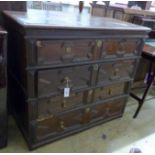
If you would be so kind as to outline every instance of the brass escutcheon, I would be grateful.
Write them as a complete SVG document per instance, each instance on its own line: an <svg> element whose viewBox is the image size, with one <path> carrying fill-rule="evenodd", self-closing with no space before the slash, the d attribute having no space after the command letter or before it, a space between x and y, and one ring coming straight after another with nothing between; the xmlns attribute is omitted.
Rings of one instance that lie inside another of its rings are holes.
<svg viewBox="0 0 155 155"><path fill-rule="evenodd" d="M71 47L66 47L66 52L69 53L71 52Z"/></svg>
<svg viewBox="0 0 155 155"><path fill-rule="evenodd" d="M97 47L101 47L102 43L102 41L100 40L95 41L97 42Z"/></svg>

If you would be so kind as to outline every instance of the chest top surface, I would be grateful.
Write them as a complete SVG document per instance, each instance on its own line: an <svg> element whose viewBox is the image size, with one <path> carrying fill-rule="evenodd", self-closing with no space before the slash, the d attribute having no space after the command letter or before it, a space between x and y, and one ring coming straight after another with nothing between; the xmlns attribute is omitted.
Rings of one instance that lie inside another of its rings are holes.
<svg viewBox="0 0 155 155"><path fill-rule="evenodd" d="M123 30L142 31L150 31L150 28L149 28L142 26L137 26L137 25L121 21L116 19L101 17L92 16L87 14L69 13L55 11L35 10L30 10L26 12L5 11L3 13L16 22L20 25L26 28L48 28L67 29L86 29L91 30L89 29L96 30L120 30L125 31Z"/></svg>

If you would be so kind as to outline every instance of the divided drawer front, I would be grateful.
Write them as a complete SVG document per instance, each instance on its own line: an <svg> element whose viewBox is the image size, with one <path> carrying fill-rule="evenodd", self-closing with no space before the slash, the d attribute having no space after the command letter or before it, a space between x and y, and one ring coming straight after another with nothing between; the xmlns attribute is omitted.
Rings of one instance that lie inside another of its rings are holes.
<svg viewBox="0 0 155 155"><path fill-rule="evenodd" d="M81 92L71 93L69 97L64 97L63 95L53 96L49 97L51 98L39 100L37 103L38 107L38 116L47 116L51 114L61 113L62 112L82 106L87 104L91 104L94 102L101 101L108 98L116 96L125 94L127 92L128 88L128 83L117 83L119 84L115 84L108 86L95 89L94 90L92 89L88 91Z"/></svg>
<svg viewBox="0 0 155 155"><path fill-rule="evenodd" d="M76 110L78 111L71 112L64 115L59 116L55 116L51 115L51 116L46 118L37 120L33 125L33 128L36 141L37 140L41 140L48 137L48 136L53 138L59 135L59 136L65 132L66 130L66 132L73 129L82 127L81 126L81 117L82 111L80 110Z"/></svg>
<svg viewBox="0 0 155 155"><path fill-rule="evenodd" d="M32 128L35 139L36 140L41 140L45 138L49 137L53 138L64 134L65 133L69 131L71 131L84 127L89 124L94 122L103 120L104 121L118 117L122 115L125 104L125 98L121 98L123 99L119 99L105 103L82 109L77 110L60 115L50 115L47 117L41 118L37 120L32 123Z"/></svg>
<svg viewBox="0 0 155 155"><path fill-rule="evenodd" d="M134 56L140 55L139 54L141 44L141 40L139 39L127 39L123 38L121 39L94 39L90 40L86 39L72 40L39 40L35 41L35 48L36 50L32 52L36 52L33 59L36 60L37 65L46 65L71 63L87 61L103 59L110 58L116 58ZM31 52L30 55L32 55Z"/></svg>
<svg viewBox="0 0 155 155"><path fill-rule="evenodd" d="M116 39L109 39L108 41L108 39L102 42L102 44L103 44L101 48L101 58L122 57L135 56L139 54L139 49L141 45L141 41L137 39L120 39L122 40Z"/></svg>
<svg viewBox="0 0 155 155"><path fill-rule="evenodd" d="M72 90L70 91L75 90L83 88L87 88L90 84L91 79L91 66L89 65L84 65L86 66L82 66L63 68L55 69L51 70L41 71L38 72L38 96L43 96L49 94L55 93L59 93L59 94L64 92L64 88L69 88Z"/></svg>
<svg viewBox="0 0 155 155"><path fill-rule="evenodd" d="M40 40L36 41L37 53L37 61L39 65L56 64L63 63L67 63L76 62L93 60L95 57L94 49L95 45L95 39L94 41L90 40L56 40L44 41L46 40L38 41Z"/></svg>
<svg viewBox="0 0 155 155"><path fill-rule="evenodd" d="M99 84L107 82L120 80L125 79L131 79L133 76L134 71L136 64L136 60L126 60L122 61L119 61L110 63L100 64L99 67L98 73L97 84Z"/></svg>
<svg viewBox="0 0 155 155"><path fill-rule="evenodd" d="M39 100L37 106L38 104L38 116L44 116L55 113L60 113L67 110L72 109L76 107L80 107L78 106L82 105L86 103L86 98L87 92L79 92L77 93L73 93L69 95L71 96L67 97L67 98L62 95L57 96L53 96L48 99L43 100Z"/></svg>
<svg viewBox="0 0 155 155"><path fill-rule="evenodd" d="M114 84L109 86L103 87L102 87L95 89L94 98L94 102L103 100L104 99L109 98L115 96L122 95L126 93L127 93L128 89L128 85L130 84L126 83L117 83L119 84Z"/></svg>

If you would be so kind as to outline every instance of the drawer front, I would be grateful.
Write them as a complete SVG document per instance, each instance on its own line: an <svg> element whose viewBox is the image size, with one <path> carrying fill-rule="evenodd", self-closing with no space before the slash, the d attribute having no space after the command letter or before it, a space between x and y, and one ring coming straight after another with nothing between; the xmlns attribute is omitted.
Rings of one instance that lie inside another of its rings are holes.
<svg viewBox="0 0 155 155"><path fill-rule="evenodd" d="M119 40L114 39L111 39L103 41L103 45L101 49L101 58L106 58L117 57L121 57L134 56L139 54L140 40L136 39L125 39Z"/></svg>
<svg viewBox="0 0 155 155"><path fill-rule="evenodd" d="M33 131L33 134L35 138L35 140L40 140L44 139L48 137L53 138L57 136L63 135L65 133L69 131L71 131L75 129L81 128L82 125L89 122L90 118L88 112L84 112L86 111L82 109L74 111L73 111L66 114L61 115L57 116L52 115L46 118L39 119L33 123L32 127Z"/></svg>
<svg viewBox="0 0 155 155"><path fill-rule="evenodd" d="M102 87L95 89L94 98L95 103L96 101L100 101L104 99L120 95L127 93L128 87L128 83L117 83L119 84L114 84L109 86L103 87Z"/></svg>
<svg viewBox="0 0 155 155"><path fill-rule="evenodd" d="M87 88L90 84L91 80L91 66L87 65L85 66L72 67L56 69L44 71L39 71L38 74L38 96L40 96L55 93L62 93L64 92L64 88L70 88L71 91L83 88Z"/></svg>
<svg viewBox="0 0 155 155"><path fill-rule="evenodd" d="M100 104L95 106L93 114L91 120L94 121L105 119L111 119L118 116L122 115L125 105L126 101L126 99L124 98L120 99L116 99L112 101L110 101L106 103Z"/></svg>
<svg viewBox="0 0 155 155"><path fill-rule="evenodd" d="M42 100L38 101L38 116L44 116L55 113L56 115L56 113L60 113L64 111L78 107L81 105L84 105L86 102L87 92L80 92L76 93L73 93L68 97L67 98L62 95L60 96L56 96L50 97L50 98L46 100Z"/></svg>
<svg viewBox="0 0 155 155"><path fill-rule="evenodd" d="M136 61L134 60L125 60L123 61L117 61L117 62L101 64L99 67L97 82L98 84L106 82L115 81L123 79L127 79L132 78L134 72L134 68L136 64Z"/></svg>
<svg viewBox="0 0 155 155"><path fill-rule="evenodd" d="M49 115L48 117L44 117L39 119L32 123L32 132L35 140L37 141L42 140L49 137L52 138L63 135L64 133L85 127L90 124L97 121L104 120L112 119L118 117L122 115L125 104L125 99L117 99L117 100L89 107L77 110L60 115Z"/></svg>
<svg viewBox="0 0 155 155"><path fill-rule="evenodd" d="M41 65L46 64L44 65L51 64L67 63L76 62L93 60L95 57L94 49L95 47L95 41L89 40L51 40L49 41L38 41L36 42L37 52L37 61L39 65Z"/></svg>

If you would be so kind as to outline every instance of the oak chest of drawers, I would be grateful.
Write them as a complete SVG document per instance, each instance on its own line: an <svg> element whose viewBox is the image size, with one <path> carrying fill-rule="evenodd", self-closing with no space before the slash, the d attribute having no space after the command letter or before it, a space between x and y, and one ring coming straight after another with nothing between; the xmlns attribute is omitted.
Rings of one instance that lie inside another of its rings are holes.
<svg viewBox="0 0 155 155"><path fill-rule="evenodd" d="M17 12L10 12L4 11L3 16L6 28L9 32L9 59L10 85L9 87L10 91L11 103L14 115L31 149L83 130L104 122L117 118L122 116L129 92L131 83L134 77L135 71L141 52L143 40L151 29L130 24L113 19L105 18L93 17L86 15L74 15L57 12L29 11L27 13Z"/></svg>
<svg viewBox="0 0 155 155"><path fill-rule="evenodd" d="M7 56L6 49L6 41L7 33L0 25L0 148L6 146L7 142L7 88L6 65L6 54Z"/></svg>

